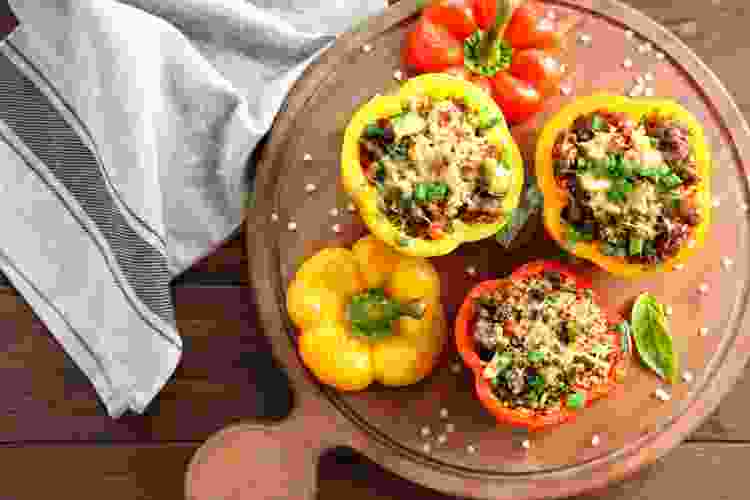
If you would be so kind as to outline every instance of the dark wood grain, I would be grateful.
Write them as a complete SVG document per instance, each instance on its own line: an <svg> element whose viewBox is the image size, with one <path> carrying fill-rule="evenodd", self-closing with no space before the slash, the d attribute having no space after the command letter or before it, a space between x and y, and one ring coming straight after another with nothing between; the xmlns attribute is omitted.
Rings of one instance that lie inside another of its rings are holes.
<svg viewBox="0 0 750 500"><path fill-rule="evenodd" d="M0 442L63 441L200 441L230 422L253 417L278 418L286 414L290 405L286 380L281 371L274 366L265 340L255 327L255 305L249 287L202 287L190 286L176 289L178 327L184 342L183 358L173 378L143 416L127 415L117 420L110 419L101 407L89 382L73 364L20 298L10 291L0 292L0 327L4 332L0 357L0 379L14 382L3 384L0 414Z"/></svg>
<svg viewBox="0 0 750 500"><path fill-rule="evenodd" d="M66 494L81 498L100 498L110 500L183 500L182 480L185 466L197 447L195 443L164 443L160 444L47 444L16 446L0 446L0 468L6 472L0 485L0 499L37 499ZM739 479L743 477L750 454L750 445L700 444L690 443L677 448L666 460L658 462L627 482L613 486L607 491L579 497L574 500L659 500L675 498L682 500L740 500L747 497ZM327 454L322 458L319 470L318 500L334 500L344 498L356 498L360 500L389 500L398 498L413 500L449 500L453 498L421 487L392 474L357 456L344 452ZM254 472L248 469L248 477Z"/></svg>
<svg viewBox="0 0 750 500"><path fill-rule="evenodd" d="M175 298L180 331L186 345L185 356L177 373L145 416L128 416L114 422L105 415L89 384L23 302L10 288L0 292L0 321L4 343L0 357L0 376L9 383L3 384L3 407L0 411L0 442L13 444L0 447L0 464L6 472L0 487L0 498L43 498L60 491L73 491L86 498L175 500L182 498L183 475L187 462L200 442L216 429L247 416L281 417L289 408L289 396L284 377L270 364L267 344L256 329L252 292L238 286L248 283L245 235L244 231L175 280ZM745 465L750 458L750 445L726 441L750 441L750 402L750 368L744 378L691 440L633 479L594 495L581 496L577 500L621 500L679 498L687 500L719 499L740 500L748 497L742 481ZM744 61L750 60L750 43L745 35L748 6L745 0L730 0L674 3L670 0L632 0L628 2L678 34L717 73L747 117L750 113L750 90L746 85ZM349 452L327 454L320 466L320 500L337 498L438 500L451 498L431 491L400 478Z"/></svg>

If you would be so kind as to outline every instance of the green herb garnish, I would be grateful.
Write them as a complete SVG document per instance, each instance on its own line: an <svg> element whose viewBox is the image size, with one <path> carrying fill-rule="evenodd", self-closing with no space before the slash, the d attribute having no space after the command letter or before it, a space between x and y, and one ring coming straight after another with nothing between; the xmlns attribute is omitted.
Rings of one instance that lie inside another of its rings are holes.
<svg viewBox="0 0 750 500"><path fill-rule="evenodd" d="M659 187L664 191L669 191L682 184L683 180L679 176L675 174L670 172L671 173L663 177L659 178L658 183Z"/></svg>
<svg viewBox="0 0 750 500"><path fill-rule="evenodd" d="M673 351L673 342L669 331L667 318L662 305L658 303L654 297L647 293L642 293L636 300L631 313L631 323L632 333L638 353L643 363L664 380L673 383L676 378L678 367L678 360Z"/></svg>
<svg viewBox="0 0 750 500"><path fill-rule="evenodd" d="M606 126L606 122L600 115L596 114L595 113L592 117L591 124L591 129L594 131L598 131L603 130Z"/></svg>
<svg viewBox="0 0 750 500"><path fill-rule="evenodd" d="M640 256L643 252L644 244L644 240L641 238L631 237L629 243L629 255L634 256Z"/></svg>
<svg viewBox="0 0 750 500"><path fill-rule="evenodd" d="M533 363L539 362L543 360L545 357L544 353L540 351L529 351L528 356L528 360Z"/></svg>
<svg viewBox="0 0 750 500"><path fill-rule="evenodd" d="M617 257L627 257L627 250L625 246L620 245L605 241L600 245L600 250L603 255Z"/></svg>
<svg viewBox="0 0 750 500"><path fill-rule="evenodd" d="M424 203L442 200L448 196L449 190L448 185L442 182L429 182L425 183L419 183L415 185L413 196L415 201L419 203Z"/></svg>
<svg viewBox="0 0 750 500"><path fill-rule="evenodd" d="M580 392L575 392L567 397L566 404L568 408L574 409L578 409L583 408L586 398L584 393Z"/></svg>
<svg viewBox="0 0 750 500"><path fill-rule="evenodd" d="M613 183L612 188L607 192L607 196L610 201L617 202L623 202L626 200L627 194L633 190L633 183L627 179L621 178L623 179L616 179Z"/></svg>
<svg viewBox="0 0 750 500"><path fill-rule="evenodd" d="M643 177L648 177L658 179L668 176L672 173L670 168L666 165L662 164L660 165L647 167L641 166L637 172Z"/></svg>
<svg viewBox="0 0 750 500"><path fill-rule="evenodd" d="M364 134L367 137L383 137L385 132L383 128L380 127L375 124L368 124L365 129Z"/></svg>

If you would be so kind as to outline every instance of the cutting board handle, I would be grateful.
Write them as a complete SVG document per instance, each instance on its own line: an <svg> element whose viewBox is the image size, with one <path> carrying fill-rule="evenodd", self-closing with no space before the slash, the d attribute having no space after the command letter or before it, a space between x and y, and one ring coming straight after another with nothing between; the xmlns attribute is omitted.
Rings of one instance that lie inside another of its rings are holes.
<svg viewBox="0 0 750 500"><path fill-rule="evenodd" d="M266 332L273 355L283 368L292 386L294 397L292 410L284 420L269 423L244 422L229 426L210 437L196 452L189 463L186 475L185 491L187 500L278 500L282 499L313 500L317 489L317 469L319 458L327 449L353 444L351 426L322 394L322 390L307 374L286 331L280 329L273 332Z"/></svg>

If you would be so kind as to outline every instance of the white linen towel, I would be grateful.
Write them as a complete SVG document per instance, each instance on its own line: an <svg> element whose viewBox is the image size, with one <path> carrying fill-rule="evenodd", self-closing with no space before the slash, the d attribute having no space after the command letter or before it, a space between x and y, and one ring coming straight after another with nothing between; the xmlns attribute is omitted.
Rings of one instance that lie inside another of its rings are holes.
<svg viewBox="0 0 750 500"><path fill-rule="evenodd" d="M5 236L0 242L0 267L92 383L111 417L129 410L142 413L174 371L182 353L168 284L174 277L228 238L239 226L252 177L251 152L269 128L291 86L310 62L334 41L336 34L384 8L384 0L103 0L11 0L9 5L21 23L0 45L0 216Z"/></svg>

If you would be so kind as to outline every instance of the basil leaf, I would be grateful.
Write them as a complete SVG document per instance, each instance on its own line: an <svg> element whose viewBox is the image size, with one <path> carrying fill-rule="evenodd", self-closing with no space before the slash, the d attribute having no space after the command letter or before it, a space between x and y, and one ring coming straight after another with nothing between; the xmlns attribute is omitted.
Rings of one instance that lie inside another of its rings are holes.
<svg viewBox="0 0 750 500"><path fill-rule="evenodd" d="M670 334L666 317L662 305L658 303L654 297L647 293L642 293L636 300L631 313L631 321L632 333L638 353L643 363L664 380L673 383L676 378L678 361L673 350L672 338Z"/></svg>

